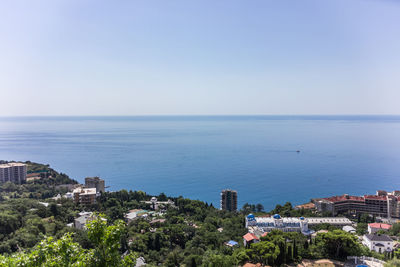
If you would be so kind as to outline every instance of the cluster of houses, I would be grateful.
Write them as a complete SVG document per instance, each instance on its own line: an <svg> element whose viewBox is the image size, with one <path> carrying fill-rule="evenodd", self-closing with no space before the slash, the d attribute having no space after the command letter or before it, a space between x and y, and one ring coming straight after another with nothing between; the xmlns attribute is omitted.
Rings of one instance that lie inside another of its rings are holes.
<svg viewBox="0 0 400 267"><path fill-rule="evenodd" d="M299 232L307 236L314 237L321 232L329 232L326 230L321 230L317 232L309 229L309 226L321 224L328 224L341 227L344 231L355 234L357 230L352 226L353 222L344 217L318 217L306 218L302 217L298 218L290 217L284 218L277 214L272 216L256 217L252 214L249 214L246 218L246 228L248 229L248 233L243 236L243 240L244 246L248 247L250 244L259 242L261 237L265 236L273 230L280 230L284 232ZM371 251L375 251L379 253L390 252L395 249L395 242L388 235L381 233L391 229L392 225L383 223L370 223L368 226L368 234L363 235L362 240L362 244L368 247Z"/></svg>
<svg viewBox="0 0 400 267"><path fill-rule="evenodd" d="M165 219L161 218L164 214L167 205L175 207L174 202L170 200L166 201L159 201L154 197L149 201L143 201L143 203L150 204L150 208L153 210L135 209L129 210L124 216L125 221L129 224L131 222L141 218L149 221L150 225L156 225L164 223ZM92 212L83 211L79 213L77 218L75 218L73 223L69 223L68 226L83 230L86 229L86 225L91 221L97 219L97 216Z"/></svg>

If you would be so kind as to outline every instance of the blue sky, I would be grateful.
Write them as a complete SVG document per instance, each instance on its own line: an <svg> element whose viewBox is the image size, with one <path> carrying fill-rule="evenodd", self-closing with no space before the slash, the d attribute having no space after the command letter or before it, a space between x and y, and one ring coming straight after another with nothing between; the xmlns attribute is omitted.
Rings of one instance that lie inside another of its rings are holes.
<svg viewBox="0 0 400 267"><path fill-rule="evenodd" d="M400 114L400 2L392 0L278 1L221 1L146 1L95 1L75 0L19 1L0 2L0 88L1 94L0 116L25 115L72 115L233 114Z"/></svg>

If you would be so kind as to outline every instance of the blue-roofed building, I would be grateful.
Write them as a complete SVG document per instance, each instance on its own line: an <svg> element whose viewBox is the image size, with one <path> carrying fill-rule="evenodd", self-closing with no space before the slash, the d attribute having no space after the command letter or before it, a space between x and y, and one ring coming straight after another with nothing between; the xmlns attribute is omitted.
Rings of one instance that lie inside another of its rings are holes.
<svg viewBox="0 0 400 267"><path fill-rule="evenodd" d="M246 218L246 228L254 227L258 230L262 232L270 232L273 230L280 230L284 232L301 232L305 234L309 234L308 224L308 220L303 217L299 218L295 217L290 217L282 218L278 213L270 217L256 217L252 214L249 214Z"/></svg>

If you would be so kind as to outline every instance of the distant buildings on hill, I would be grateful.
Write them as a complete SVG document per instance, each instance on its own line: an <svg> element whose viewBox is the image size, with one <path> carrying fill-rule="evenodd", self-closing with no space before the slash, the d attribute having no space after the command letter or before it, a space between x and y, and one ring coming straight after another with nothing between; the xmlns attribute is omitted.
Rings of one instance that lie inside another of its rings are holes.
<svg viewBox="0 0 400 267"><path fill-rule="evenodd" d="M81 185L74 185L73 188L72 192L69 192L65 194L66 199L67 198L71 198L73 199L75 203L79 204L88 205L95 204L97 196L98 196L103 192L105 192L105 182L104 180L99 178L100 177L88 177L86 178L85 179L85 186Z"/></svg>
<svg viewBox="0 0 400 267"><path fill-rule="evenodd" d="M237 211L237 191L229 189L224 189L226 190L222 190L221 194L220 207L221 210L233 211Z"/></svg>
<svg viewBox="0 0 400 267"><path fill-rule="evenodd" d="M20 184L26 181L27 171L27 165L22 163L7 163L5 164L0 164L0 182L4 183L7 182L11 182Z"/></svg>
<svg viewBox="0 0 400 267"><path fill-rule="evenodd" d="M375 195L351 196L346 194L341 196L335 196L327 198L315 199L313 201L318 212L328 212L334 216L340 213L362 214L362 213L391 218L391 217L400 218L400 191L394 191L389 193L385 191L381 190Z"/></svg>

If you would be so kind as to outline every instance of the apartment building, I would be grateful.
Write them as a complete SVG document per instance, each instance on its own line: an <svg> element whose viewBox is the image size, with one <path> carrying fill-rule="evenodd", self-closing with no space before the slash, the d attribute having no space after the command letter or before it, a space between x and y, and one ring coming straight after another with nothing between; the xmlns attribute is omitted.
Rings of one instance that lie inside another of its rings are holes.
<svg viewBox="0 0 400 267"><path fill-rule="evenodd" d="M26 181L27 169L27 165L22 163L8 163L6 164L1 164L0 167L0 182L4 183L9 181L10 182L16 183L20 184Z"/></svg>
<svg viewBox="0 0 400 267"><path fill-rule="evenodd" d="M221 192L220 210L234 211L237 211L237 191L228 189L226 189Z"/></svg>
<svg viewBox="0 0 400 267"><path fill-rule="evenodd" d="M73 198L75 203L83 204L84 205L88 205L95 204L97 195L96 188L82 188L80 187L73 190Z"/></svg>

